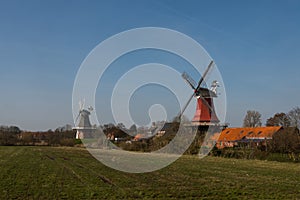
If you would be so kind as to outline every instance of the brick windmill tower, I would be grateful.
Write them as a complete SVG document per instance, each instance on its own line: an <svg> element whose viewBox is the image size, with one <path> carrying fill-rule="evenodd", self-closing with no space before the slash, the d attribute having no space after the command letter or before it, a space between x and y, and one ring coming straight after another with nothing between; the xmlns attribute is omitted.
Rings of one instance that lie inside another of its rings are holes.
<svg viewBox="0 0 300 200"><path fill-rule="evenodd" d="M80 109L77 117L76 118L75 123L79 122L78 123L77 126L73 128L73 129L77 130L76 135L76 139L81 139L88 138L92 137L92 134L95 130L94 126L93 128L90 122L89 116L93 110L93 109L90 105L87 110L85 109L84 108L84 102L79 102L79 105Z"/></svg>
<svg viewBox="0 0 300 200"><path fill-rule="evenodd" d="M201 132L205 132L207 131L209 126L215 126L221 128L225 128L219 124L220 120L219 120L215 111L214 102L213 104L213 99L218 97L217 93L217 89L219 86L217 81L213 81L210 89L207 88L203 86L202 85L203 82L208 73L211 69L214 63L211 61L203 75L200 79L197 85L196 84L196 83L188 74L184 73L182 75L183 79L191 86L194 91L192 95L184 107L179 115L180 118L193 98L197 98L197 104L196 111L192 120L192 124L193 126L197 126L199 131Z"/></svg>

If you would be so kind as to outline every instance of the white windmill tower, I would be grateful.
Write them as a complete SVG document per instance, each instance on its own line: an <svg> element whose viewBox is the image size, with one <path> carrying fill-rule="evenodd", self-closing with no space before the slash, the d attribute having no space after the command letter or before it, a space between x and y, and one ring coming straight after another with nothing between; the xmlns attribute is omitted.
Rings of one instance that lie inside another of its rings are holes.
<svg viewBox="0 0 300 200"><path fill-rule="evenodd" d="M93 128L90 122L89 116L93 110L93 107L89 106L87 110L83 108L85 103L83 100L83 102L79 102L79 112L77 118L76 116L75 125L77 122L77 126L73 128L73 129L77 130L76 135L76 139L81 139L88 138L92 137L92 134L95 129L96 128Z"/></svg>

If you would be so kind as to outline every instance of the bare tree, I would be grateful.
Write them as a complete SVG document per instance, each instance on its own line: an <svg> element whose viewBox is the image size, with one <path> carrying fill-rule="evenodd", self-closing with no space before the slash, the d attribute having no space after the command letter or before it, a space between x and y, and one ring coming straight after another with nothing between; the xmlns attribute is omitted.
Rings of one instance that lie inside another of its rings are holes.
<svg viewBox="0 0 300 200"><path fill-rule="evenodd" d="M257 111L252 110L248 110L244 119L243 124L244 127L258 127L262 125L261 118L261 114Z"/></svg>
<svg viewBox="0 0 300 200"><path fill-rule="evenodd" d="M179 117L179 116L174 117L172 121L173 122L186 122L184 123L190 122L189 118L187 116L183 115Z"/></svg>
<svg viewBox="0 0 300 200"><path fill-rule="evenodd" d="M267 126L278 126L289 127L291 123L289 118L287 114L283 113L276 113L274 116L268 119L267 118L266 125Z"/></svg>
<svg viewBox="0 0 300 200"><path fill-rule="evenodd" d="M273 135L273 138L271 142L272 146L272 151L275 152L284 153L295 152L293 153L299 152L300 148L300 140L299 131L298 129L293 127L288 127L290 128L285 128L280 130Z"/></svg>
<svg viewBox="0 0 300 200"><path fill-rule="evenodd" d="M293 108L290 112L289 110L288 116L290 120L291 124L291 126L299 128L300 126L300 108L298 107Z"/></svg>
<svg viewBox="0 0 300 200"><path fill-rule="evenodd" d="M132 135L136 135L137 133L137 127L134 123L129 129L130 134Z"/></svg>

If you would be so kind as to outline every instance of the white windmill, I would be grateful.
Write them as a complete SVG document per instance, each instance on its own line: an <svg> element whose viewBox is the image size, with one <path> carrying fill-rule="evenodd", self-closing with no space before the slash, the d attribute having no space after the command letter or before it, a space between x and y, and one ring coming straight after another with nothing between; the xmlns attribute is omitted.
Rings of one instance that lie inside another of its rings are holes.
<svg viewBox="0 0 300 200"><path fill-rule="evenodd" d="M77 126L73 128L76 130L77 130L76 135L76 139L81 139L88 138L92 137L92 134L95 129L96 128L93 128L90 122L89 116L93 110L93 107L89 106L87 110L85 109L84 108L85 101L81 102L80 100L79 105L79 112L76 118L75 123L76 124L77 122Z"/></svg>

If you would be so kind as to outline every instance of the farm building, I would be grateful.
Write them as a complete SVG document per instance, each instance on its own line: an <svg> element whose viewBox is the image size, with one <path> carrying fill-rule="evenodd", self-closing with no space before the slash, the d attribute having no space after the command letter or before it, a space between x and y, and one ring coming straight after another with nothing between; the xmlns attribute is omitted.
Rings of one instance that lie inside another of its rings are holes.
<svg viewBox="0 0 300 200"><path fill-rule="evenodd" d="M156 136L159 137L163 136L166 132L167 130L172 128L172 123L167 123L163 124L163 125L159 131L158 129Z"/></svg>
<svg viewBox="0 0 300 200"><path fill-rule="evenodd" d="M283 131L283 127L279 126L273 126L271 127L255 127L233 128L228 128L223 130L220 134L216 144L216 147L220 149L226 147L232 147L237 146L241 144L247 144L258 145L260 144L265 145L267 140L272 140L274 135L274 134L279 133Z"/></svg>

